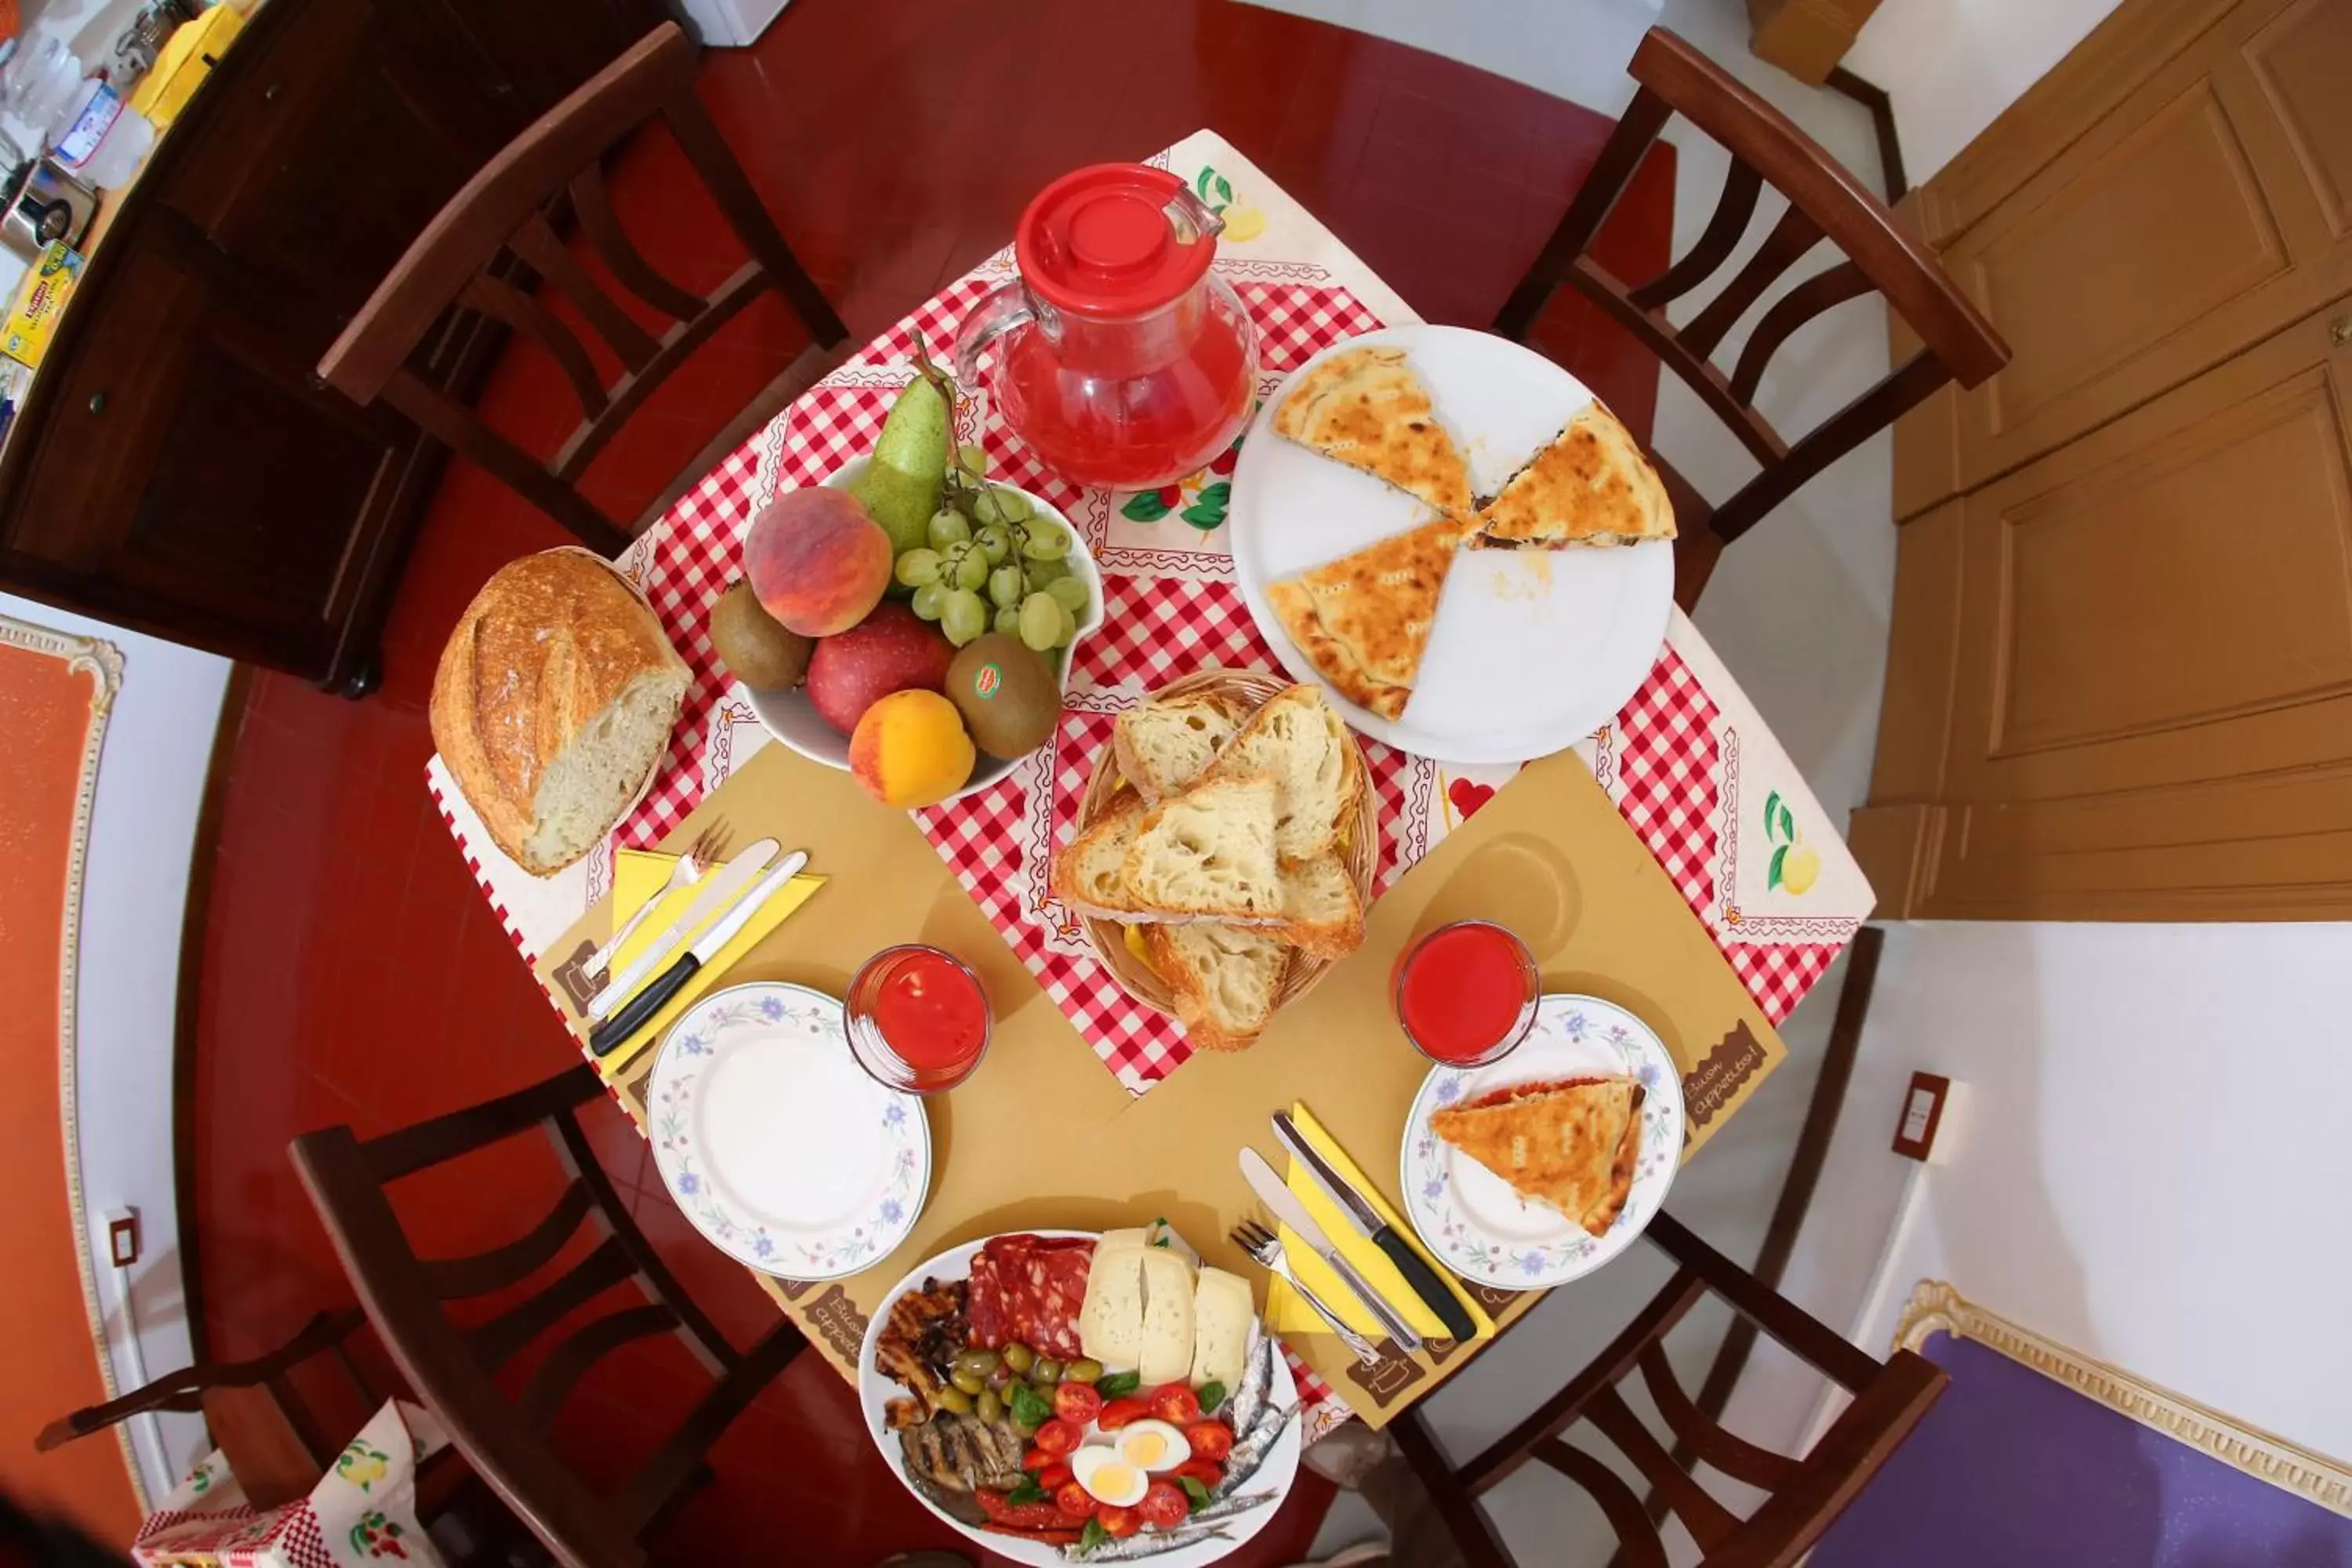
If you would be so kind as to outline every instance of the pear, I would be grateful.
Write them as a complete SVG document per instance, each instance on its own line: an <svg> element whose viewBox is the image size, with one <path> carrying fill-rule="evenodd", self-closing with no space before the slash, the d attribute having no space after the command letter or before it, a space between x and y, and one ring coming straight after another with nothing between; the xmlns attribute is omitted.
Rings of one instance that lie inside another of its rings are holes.
<svg viewBox="0 0 2352 1568"><path fill-rule="evenodd" d="M919 375L907 385L893 405L866 468L847 489L890 537L893 557L926 544L927 523L940 503L949 458L949 410L946 398L929 378ZM894 583L891 592L901 595L912 590Z"/></svg>

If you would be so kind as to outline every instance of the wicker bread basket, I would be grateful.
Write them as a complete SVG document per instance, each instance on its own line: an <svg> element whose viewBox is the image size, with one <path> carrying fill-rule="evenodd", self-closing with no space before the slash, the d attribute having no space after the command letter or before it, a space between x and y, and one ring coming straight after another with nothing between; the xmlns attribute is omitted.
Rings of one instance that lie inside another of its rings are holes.
<svg viewBox="0 0 2352 1568"><path fill-rule="evenodd" d="M1108 918L1081 917L1087 943L1124 991L1139 1003L1168 1016L1175 1016L1173 995L1165 982L1126 943L1123 924ZM1350 731L1349 749L1358 777L1363 781L1351 821L1343 830L1339 853L1360 899L1368 906L1379 853L1378 815L1368 768ZM1173 681L1152 693L1155 700L1200 694L1220 698L1246 715L1293 684L1279 674L1213 668ZM1077 831L1083 832L1116 804L1125 789L1111 746L1108 742L1096 758L1092 774L1078 805ZM1337 961L1292 952L1276 994L1277 1009L1308 992Z"/></svg>

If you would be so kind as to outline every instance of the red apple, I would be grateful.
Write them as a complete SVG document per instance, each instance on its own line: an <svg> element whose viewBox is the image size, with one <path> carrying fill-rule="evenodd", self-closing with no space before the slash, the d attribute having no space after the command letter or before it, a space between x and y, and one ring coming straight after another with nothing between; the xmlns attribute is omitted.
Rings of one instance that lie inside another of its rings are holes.
<svg viewBox="0 0 2352 1568"><path fill-rule="evenodd" d="M904 604L886 601L853 628L818 640L811 656L806 673L806 692L819 715L845 736L851 733L867 708L886 695L915 688L942 693L955 649L935 625L922 621Z"/></svg>

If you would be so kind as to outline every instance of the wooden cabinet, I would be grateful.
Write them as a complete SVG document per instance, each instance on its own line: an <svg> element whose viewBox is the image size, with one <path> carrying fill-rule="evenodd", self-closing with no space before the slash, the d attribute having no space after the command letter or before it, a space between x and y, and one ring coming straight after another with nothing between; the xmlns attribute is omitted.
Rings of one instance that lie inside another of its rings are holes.
<svg viewBox="0 0 2352 1568"><path fill-rule="evenodd" d="M2248 0L2223 12L1952 241L1948 252L2019 353L2003 375L1897 439L1897 492L1925 507L1902 526L1887 686L1870 805L1855 816L1853 840L1890 913L1930 918L2342 918L2352 914L2352 254L2345 240L2352 179L2352 5ZM1961 169L1970 200L1989 183L1980 161ZM2112 26L2168 8L2126 2Z"/></svg>
<svg viewBox="0 0 2352 1568"><path fill-rule="evenodd" d="M151 633L336 685L364 681L409 533L444 459L398 421L362 412L315 384L316 360L423 226L496 148L667 14L653 0L268 0L155 152L98 247L0 460L0 586ZM494 340L477 321L458 321L444 337L431 368L445 382L480 365Z"/></svg>

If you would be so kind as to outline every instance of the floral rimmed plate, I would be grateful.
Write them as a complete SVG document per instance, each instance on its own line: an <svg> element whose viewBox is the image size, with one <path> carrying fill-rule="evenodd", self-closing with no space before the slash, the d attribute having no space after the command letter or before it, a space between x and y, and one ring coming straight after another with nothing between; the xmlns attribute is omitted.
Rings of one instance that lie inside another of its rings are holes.
<svg viewBox="0 0 2352 1568"><path fill-rule="evenodd" d="M1630 1245L1663 1204L1684 1148L1684 1107L1678 1072L1660 1037L1637 1017L1613 1004L1588 995L1547 994L1528 1039L1498 1062L1468 1070L1438 1067L1427 1076L1408 1115L1401 1175L1411 1219L1423 1242L1459 1274L1505 1289L1553 1288L1597 1269ZM1581 1077L1635 1076L1644 1087L1635 1171L1629 1198L1612 1227L1598 1238L1550 1207L1521 1199L1505 1181L1436 1137L1428 1124L1433 1111L1511 1085Z"/></svg>
<svg viewBox="0 0 2352 1568"><path fill-rule="evenodd" d="M910 1233L927 1195L931 1160L928 1122L920 1099L887 1089L865 1073L850 1053L840 1000L806 987L782 983L753 983L715 990L682 1015L666 1037L648 1084L647 1112L656 1165L679 1209L712 1244L749 1267L782 1278L816 1281L856 1273L885 1258Z"/></svg>

